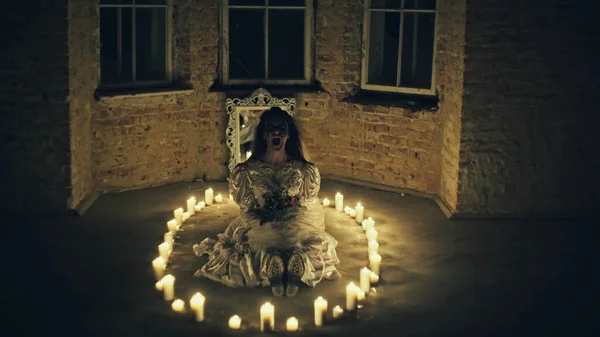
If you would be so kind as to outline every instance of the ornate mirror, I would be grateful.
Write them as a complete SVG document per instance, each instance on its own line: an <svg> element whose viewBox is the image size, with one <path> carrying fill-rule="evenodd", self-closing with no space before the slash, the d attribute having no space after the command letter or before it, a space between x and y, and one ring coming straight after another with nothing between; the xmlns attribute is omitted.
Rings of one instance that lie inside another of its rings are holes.
<svg viewBox="0 0 600 337"><path fill-rule="evenodd" d="M230 173L236 165L248 159L251 155L251 145L261 114L272 107L276 106L288 112L292 117L295 111L296 103L295 98L288 97L280 98L273 97L266 89L259 88L246 98L228 98L226 101L226 109L229 116L229 122L226 130L227 144L230 151L230 158L228 166Z"/></svg>

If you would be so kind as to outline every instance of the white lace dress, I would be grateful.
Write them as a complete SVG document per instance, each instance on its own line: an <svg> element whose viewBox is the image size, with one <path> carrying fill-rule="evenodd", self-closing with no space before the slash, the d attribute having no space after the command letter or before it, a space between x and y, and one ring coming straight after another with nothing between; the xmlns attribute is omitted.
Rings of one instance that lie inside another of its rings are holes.
<svg viewBox="0 0 600 337"><path fill-rule="evenodd" d="M339 262L335 249L338 242L325 231L324 212L317 198L320 187L320 174L317 166L309 162L291 161L276 170L259 161L249 161L237 165L231 173L230 180L230 192L241 211L239 216L234 219L223 233L218 235L216 240L209 238L194 246L195 255L209 254L209 261L194 274L199 277L206 277L230 287L247 287L270 286L266 271L266 264L272 253L285 254L293 251L303 256L305 272L300 281L312 287L324 279L334 279L340 276L335 266ZM259 208L267 207L274 202L273 191L279 191L288 202L288 206L280 210L273 220L260 225L260 219L254 211Z"/></svg>

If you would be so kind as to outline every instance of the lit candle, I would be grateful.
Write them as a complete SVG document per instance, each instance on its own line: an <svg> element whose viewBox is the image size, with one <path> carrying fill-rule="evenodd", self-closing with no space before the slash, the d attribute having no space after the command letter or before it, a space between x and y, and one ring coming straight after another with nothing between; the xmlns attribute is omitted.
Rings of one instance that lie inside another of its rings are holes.
<svg viewBox="0 0 600 337"><path fill-rule="evenodd" d="M168 261L170 253L171 252L169 243L165 242L164 242L159 245L158 246L158 251L160 256L165 262Z"/></svg>
<svg viewBox="0 0 600 337"><path fill-rule="evenodd" d="M366 293L368 293L370 289L370 277L372 272L369 268L365 267L360 270L360 289Z"/></svg>
<svg viewBox="0 0 600 337"><path fill-rule="evenodd" d="M173 219L167 222L167 227L169 232L173 233L177 232L181 223L176 219Z"/></svg>
<svg viewBox="0 0 600 337"><path fill-rule="evenodd" d="M182 220L184 210L180 206L180 208L174 210L174 217L177 222L178 222L178 226L182 226L181 225L183 222L183 218Z"/></svg>
<svg viewBox="0 0 600 337"><path fill-rule="evenodd" d="M246 151L246 160L250 158L252 154L252 152L250 151Z"/></svg>
<svg viewBox="0 0 600 337"><path fill-rule="evenodd" d="M264 332L265 331L273 331L275 326L275 318L274 311L275 309L273 305L268 302L267 302L261 306L260 311L260 330Z"/></svg>
<svg viewBox="0 0 600 337"><path fill-rule="evenodd" d="M200 212L205 206L205 204L202 200L202 202L197 203L194 207L195 212Z"/></svg>
<svg viewBox="0 0 600 337"><path fill-rule="evenodd" d="M184 312L185 310L185 303L184 301L180 299L175 299L177 300L173 301L171 306L173 311L180 313Z"/></svg>
<svg viewBox="0 0 600 337"><path fill-rule="evenodd" d="M238 315L234 315L230 317L229 322L229 328L236 330L240 329L241 325L241 319Z"/></svg>
<svg viewBox="0 0 600 337"><path fill-rule="evenodd" d="M162 256L159 256L152 261L152 264L154 271L155 276L157 280L160 280L164 275L166 265L165 261Z"/></svg>
<svg viewBox="0 0 600 337"><path fill-rule="evenodd" d="M220 203L223 201L223 198L221 194L218 194L214 199L215 202Z"/></svg>
<svg viewBox="0 0 600 337"><path fill-rule="evenodd" d="M370 280L371 284L377 284L379 281L379 277L376 273L372 272L370 276Z"/></svg>
<svg viewBox="0 0 600 337"><path fill-rule="evenodd" d="M356 210L351 208L349 211L349 215L353 218L357 217L356 216Z"/></svg>
<svg viewBox="0 0 600 337"><path fill-rule="evenodd" d="M380 257L382 256L377 253L369 255L369 257L370 269L377 275L381 274L380 273L381 261L382 258Z"/></svg>
<svg viewBox="0 0 600 337"><path fill-rule="evenodd" d="M323 206L328 207L330 206L330 200L326 198L324 198L323 201Z"/></svg>
<svg viewBox="0 0 600 337"><path fill-rule="evenodd" d="M170 251L174 250L173 249L174 241L174 237L173 233L169 232L166 232L163 237L164 237L164 242L168 243L169 245Z"/></svg>
<svg viewBox="0 0 600 337"><path fill-rule="evenodd" d="M208 206L213 204L213 190L214 189L210 188L206 190L205 191L205 204Z"/></svg>
<svg viewBox="0 0 600 337"><path fill-rule="evenodd" d="M194 215L195 213L196 198L194 197L192 197L187 200L187 211L190 215Z"/></svg>
<svg viewBox="0 0 600 337"><path fill-rule="evenodd" d="M374 228L374 224L375 224L374 220L370 217L369 218L365 220L364 219L362 223L363 229L367 230L371 228L375 229Z"/></svg>
<svg viewBox="0 0 600 337"><path fill-rule="evenodd" d="M192 215L188 212L184 212L182 216L182 222L184 222L188 220L191 216Z"/></svg>
<svg viewBox="0 0 600 337"><path fill-rule="evenodd" d="M155 283L155 287L157 291L163 291L163 286L162 279L160 280Z"/></svg>
<svg viewBox="0 0 600 337"><path fill-rule="evenodd" d="M197 292L191 297L190 302L190 307L194 313L195 320L198 322L202 322L204 319L204 314L205 298L201 293Z"/></svg>
<svg viewBox="0 0 600 337"><path fill-rule="evenodd" d="M372 240L377 241L378 236L378 232L373 228L371 228L367 230L367 236L368 240Z"/></svg>
<svg viewBox="0 0 600 337"><path fill-rule="evenodd" d="M315 325L318 326L322 326L323 324L325 315L327 311L327 300L320 296L314 301L314 315Z"/></svg>
<svg viewBox="0 0 600 337"><path fill-rule="evenodd" d="M363 206L359 203L357 203L357 205L355 209L356 213L355 218L356 222L360 224L363 221L364 217L364 206Z"/></svg>
<svg viewBox="0 0 600 337"><path fill-rule="evenodd" d="M361 289L357 289L357 301L360 302L364 301L366 299L366 295L365 292Z"/></svg>
<svg viewBox="0 0 600 337"><path fill-rule="evenodd" d="M342 211L343 209L343 196L342 194L338 192L335 197L335 209L338 211Z"/></svg>
<svg viewBox="0 0 600 337"><path fill-rule="evenodd" d="M368 251L369 255L374 253L378 253L379 243L375 240L369 240L368 245Z"/></svg>
<svg viewBox="0 0 600 337"><path fill-rule="evenodd" d="M357 296L357 292L358 288L352 282L347 285L346 290L346 309L350 311L355 310L356 308Z"/></svg>
<svg viewBox="0 0 600 337"><path fill-rule="evenodd" d="M175 278L172 274L168 274L161 279L161 282L164 294L164 299L168 301L173 300L174 296L174 288Z"/></svg>
<svg viewBox="0 0 600 337"><path fill-rule="evenodd" d="M345 214L348 214L349 216L351 208L349 206L345 206L344 209Z"/></svg>
<svg viewBox="0 0 600 337"><path fill-rule="evenodd" d="M343 309L338 305L334 307L333 310L332 314L333 318L338 318L342 316L343 314Z"/></svg>
<svg viewBox="0 0 600 337"><path fill-rule="evenodd" d="M297 331L298 329L298 321L295 317L291 317L287 319L286 325L287 331Z"/></svg>

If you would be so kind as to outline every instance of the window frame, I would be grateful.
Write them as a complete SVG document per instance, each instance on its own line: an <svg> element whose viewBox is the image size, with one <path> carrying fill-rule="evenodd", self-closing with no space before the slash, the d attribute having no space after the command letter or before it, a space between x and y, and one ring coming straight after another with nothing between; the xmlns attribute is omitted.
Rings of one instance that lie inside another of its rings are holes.
<svg viewBox="0 0 600 337"><path fill-rule="evenodd" d="M173 40L172 36L173 30L173 0L166 0L164 5L152 4L137 4L132 0L132 4L101 4L99 0L99 8L132 8L132 75L133 81L129 82L109 84L102 84L102 66L99 59L98 76L98 86L102 89L119 89L156 87L173 84ZM135 21L135 8L165 8L165 46L166 80L144 81L135 82L136 68L136 43L135 36L136 32ZM117 29L121 31L121 11L118 11L118 18ZM99 28L101 24L101 19L99 14L98 19ZM99 48L98 57L100 58L101 52ZM119 34L118 39L121 40L121 34ZM119 52L119 59L122 57ZM120 45L120 41L117 43Z"/></svg>
<svg viewBox="0 0 600 337"><path fill-rule="evenodd" d="M220 68L220 79L223 85L253 85L257 84L262 85L309 85L314 83L313 59L314 53L314 27L314 9L313 0L305 0L305 6L269 6L269 0L266 0L265 5L256 6L248 5L229 5L229 0L221 0L220 16L220 59L221 63ZM265 65L266 79L229 79L229 44L229 8L252 9L265 9L266 13L264 23L266 27L264 36L265 42ZM305 10L304 31L304 79L268 79L268 64L269 60L268 55L269 42L268 37L268 8L288 9L301 8Z"/></svg>
<svg viewBox="0 0 600 337"><path fill-rule="evenodd" d="M371 0L364 0L363 15L363 41L361 61L361 89L374 91L432 96L436 95L436 67L437 59L438 21L438 4L439 0L436 1L435 9L404 9L404 0L402 0L402 5L400 9L396 9L386 8L388 9L371 8ZM402 37L404 12L423 13L434 13L434 26L432 70L431 81L431 87L427 89L404 87L399 86L402 60ZM368 84L368 69L369 65L368 60L370 43L369 39L371 26L370 23L370 13L373 11L388 12L399 12L401 16L400 25L400 35L398 55L398 67L396 79L398 86L379 85L373 84Z"/></svg>

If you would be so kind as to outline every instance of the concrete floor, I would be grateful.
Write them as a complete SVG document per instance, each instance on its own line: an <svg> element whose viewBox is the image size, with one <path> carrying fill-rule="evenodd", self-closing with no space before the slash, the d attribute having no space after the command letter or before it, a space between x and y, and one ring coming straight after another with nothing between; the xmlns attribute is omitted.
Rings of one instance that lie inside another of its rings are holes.
<svg viewBox="0 0 600 337"><path fill-rule="evenodd" d="M233 203L214 206L191 218L180 233L169 269L177 278L176 295L185 299L199 289L207 298L206 322L197 325L188 315L175 314L155 289L151 264L173 209L182 206L191 194L201 198L208 185L186 183L102 196L83 217L27 217L5 219L3 246L7 263L3 275L2 317L5 336L184 336L257 335L258 307L267 299L275 304L278 328L283 328L287 317L293 315L299 318L302 329L297 335L333 335L362 336L375 333L411 336L590 336L597 327L593 314L596 256L590 224L582 221L530 220L513 221L447 220L432 201L333 182L323 181L320 196L332 199L336 191L342 191L348 204L353 205L360 200L365 205L366 215L375 218L383 257L382 282L355 318L345 318L318 329L312 326L312 300L318 296L327 297L330 308L343 302L345 285L351 280L358 280L358 270L366 264L366 240L361 228L348 217L331 209L326 210L327 229L339 242L341 281L323 281L313 289L303 288L296 298L272 298L268 289L230 289L210 281L191 276L205 261L192 255L191 246L204 238L221 232L239 210ZM239 314L244 320L244 331L230 331L225 327L231 314ZM215 193L228 195L226 183L212 183Z"/></svg>

